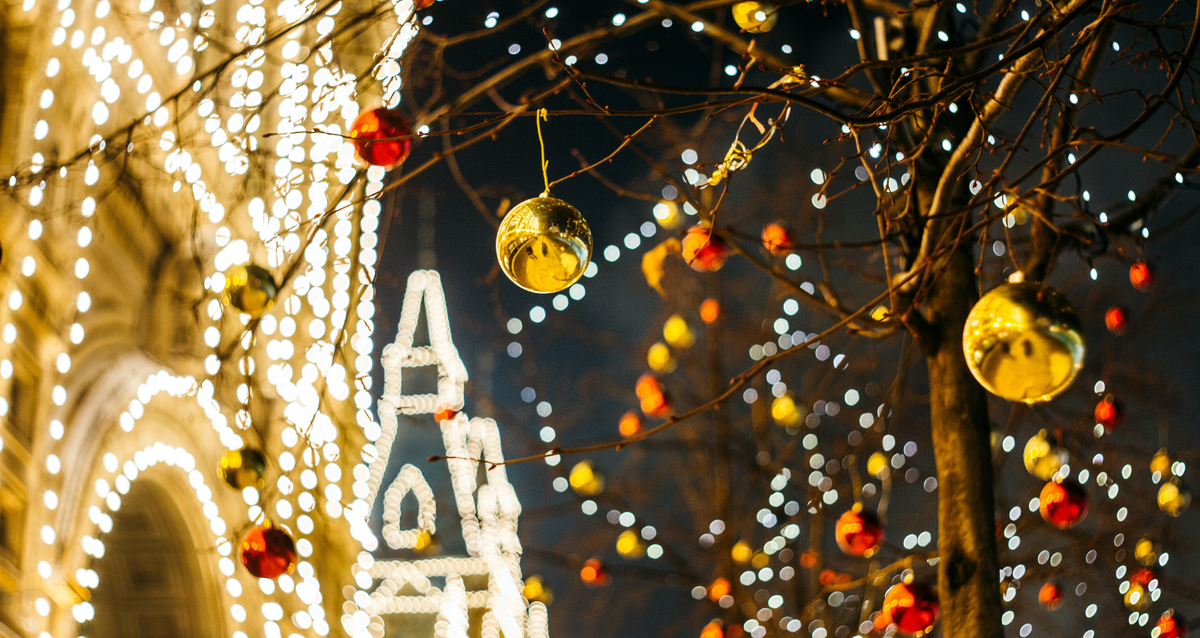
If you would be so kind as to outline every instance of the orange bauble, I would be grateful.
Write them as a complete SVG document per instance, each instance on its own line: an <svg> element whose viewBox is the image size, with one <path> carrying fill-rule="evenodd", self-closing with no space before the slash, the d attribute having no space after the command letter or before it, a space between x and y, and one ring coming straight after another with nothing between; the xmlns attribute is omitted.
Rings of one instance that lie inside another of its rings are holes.
<svg viewBox="0 0 1200 638"><path fill-rule="evenodd" d="M764 226L761 236L764 247L773 255L785 255L795 251L795 245L787 228L779 222L775 222Z"/></svg>
<svg viewBox="0 0 1200 638"><path fill-rule="evenodd" d="M900 634L919 636L929 632L937 620L939 607L936 596L930 588L920 583L900 583L890 588L885 595L881 612L875 626L882 628L890 624L895 626Z"/></svg>
<svg viewBox="0 0 1200 638"><path fill-rule="evenodd" d="M703 301L700 307L700 315L703 322L707 324L711 324L717 321L720 317L720 304L716 299L708 298Z"/></svg>
<svg viewBox="0 0 1200 638"><path fill-rule="evenodd" d="M294 569L296 560L295 544L291 536L284 530L266 523L253 529L242 538L240 551L241 561L249 573L258 578L274 579Z"/></svg>
<svg viewBox="0 0 1200 638"><path fill-rule="evenodd" d="M682 243L682 257L694 270L705 272L717 271L724 265L730 250L725 241L719 237L711 234L710 230L700 224L689 229Z"/></svg>
<svg viewBox="0 0 1200 638"><path fill-rule="evenodd" d="M884 536L884 531L875 516L862 510L857 504L853 509L846 512L839 518L835 525L835 538L840 550L849 555L869 558L877 552Z"/></svg>
<svg viewBox="0 0 1200 638"><path fill-rule="evenodd" d="M639 415L635 412L630 411L624 414L619 421L619 431L622 437L628 438L638 434L642 429L642 421Z"/></svg>
<svg viewBox="0 0 1200 638"><path fill-rule="evenodd" d="M713 582L707 589L708 596L712 601L716 602L725 596L730 595L732 591L731 582L724 578L716 578Z"/></svg>
<svg viewBox="0 0 1200 638"><path fill-rule="evenodd" d="M411 150L412 140L406 136L411 135L411 125L407 118L397 110L381 108L375 108L361 112L351 126L350 137L360 159L367 164L391 169L402 163L408 156Z"/></svg>
<svg viewBox="0 0 1200 638"><path fill-rule="evenodd" d="M439 422L451 420L457 415L457 411L452 409L443 407L434 412L434 419Z"/></svg>
<svg viewBox="0 0 1200 638"><path fill-rule="evenodd" d="M1154 572L1148 569L1143 568L1139 568L1132 571L1128 582L1143 586L1147 586L1156 579Z"/></svg>
<svg viewBox="0 0 1200 638"><path fill-rule="evenodd" d="M1039 602L1047 609L1051 611L1055 611L1061 607L1063 603L1063 597L1060 589L1053 583L1047 582L1040 589L1038 595Z"/></svg>
<svg viewBox="0 0 1200 638"><path fill-rule="evenodd" d="M655 418L664 418L671 413L671 404L669 399L666 395L662 385L658 378L651 374L645 374L637 380L636 393L640 401L640 407L646 415Z"/></svg>
<svg viewBox="0 0 1200 638"><path fill-rule="evenodd" d="M700 634L700 638L725 638L725 633L723 629L723 626L720 620L712 620L702 630Z"/></svg>
<svg viewBox="0 0 1200 638"><path fill-rule="evenodd" d="M593 558L586 561L580 573L581 579L585 584L598 587L606 585L610 582L611 578L605 570L600 559Z"/></svg>
<svg viewBox="0 0 1200 638"><path fill-rule="evenodd" d="M1109 394L1102 399L1096 406L1094 412L1095 419L1097 423L1104 426L1106 430L1111 431L1120 425L1123 420L1124 415L1124 411L1120 403L1116 401L1113 395Z"/></svg>
<svg viewBox="0 0 1200 638"><path fill-rule="evenodd" d="M1074 526L1086 516L1088 505L1088 497L1083 488L1076 482L1067 479L1060 482L1050 482L1042 489L1039 499L1040 503L1039 508L1043 519L1061 529L1066 529Z"/></svg>
<svg viewBox="0 0 1200 638"><path fill-rule="evenodd" d="M1144 261L1138 261L1131 266L1129 272L1130 280L1135 289L1143 292L1148 291L1153 284L1154 278L1154 274L1149 264Z"/></svg>
<svg viewBox="0 0 1200 638"><path fill-rule="evenodd" d="M1128 328L1128 318L1125 309L1119 306L1114 306L1105 313L1105 324L1109 331L1119 336L1125 334Z"/></svg>
<svg viewBox="0 0 1200 638"><path fill-rule="evenodd" d="M1188 626L1185 620L1176 618L1172 609L1163 614L1156 624L1157 633L1158 638L1184 638L1188 632Z"/></svg>

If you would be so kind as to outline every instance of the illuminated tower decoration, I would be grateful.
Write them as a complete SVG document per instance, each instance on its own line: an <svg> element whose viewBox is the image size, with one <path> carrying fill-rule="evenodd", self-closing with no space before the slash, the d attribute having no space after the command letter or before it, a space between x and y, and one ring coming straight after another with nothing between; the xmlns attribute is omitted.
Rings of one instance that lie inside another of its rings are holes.
<svg viewBox="0 0 1200 638"><path fill-rule="evenodd" d="M362 541L365 549L354 569L358 589L349 599L342 625L353 638L379 638L384 635L384 615L436 615L435 636L455 638L468 636L470 611L484 609L480 636L542 638L548 636L547 608L540 602L529 603L522 597L521 546L516 533L521 506L506 475L498 427L492 419L470 418L461 411L467 372L452 341L440 277L435 271L416 271L409 277L396 342L383 350L384 392L378 406L381 434L375 444L379 451L369 468L367 503L376 502L399 426L397 415L435 414L439 418L456 502L468 555L411 560L375 560L369 550L377 548L377 538L365 534L366 516L352 521L354 536ZM383 540L393 549L422 547L436 532L434 496L420 470L407 463L384 493ZM407 395L402 393L401 376L403 369L436 366L438 373L437 394ZM410 492L417 505L417 529L400 530L401 504ZM423 306L431 345L414 347L414 337ZM486 590L468 590L463 578L486 577ZM486 466L485 482L478 482L480 461Z"/></svg>

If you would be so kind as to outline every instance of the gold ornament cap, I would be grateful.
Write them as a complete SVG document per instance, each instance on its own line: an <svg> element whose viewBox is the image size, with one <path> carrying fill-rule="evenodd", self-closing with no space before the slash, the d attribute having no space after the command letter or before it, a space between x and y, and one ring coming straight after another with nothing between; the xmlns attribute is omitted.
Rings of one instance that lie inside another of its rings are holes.
<svg viewBox="0 0 1200 638"><path fill-rule="evenodd" d="M532 292L547 294L561 291L571 286L581 277L590 263L592 251L592 235L584 217L577 209L562 200L544 194L517 204L502 220L496 239L497 258L506 276L519 286Z"/></svg>
<svg viewBox="0 0 1200 638"><path fill-rule="evenodd" d="M963 336L963 348L967 364L974 377L988 391L1007 400L1031 404L1050 400L1068 388L1082 367L1085 351L1082 323L1066 297L1049 286L1026 282L1002 284L986 294L975 304L967 318Z"/></svg>

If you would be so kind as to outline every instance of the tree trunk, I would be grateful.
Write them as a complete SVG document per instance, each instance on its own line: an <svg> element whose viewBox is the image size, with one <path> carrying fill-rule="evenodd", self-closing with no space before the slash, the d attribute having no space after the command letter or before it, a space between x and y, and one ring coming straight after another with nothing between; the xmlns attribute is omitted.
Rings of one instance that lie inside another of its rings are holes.
<svg viewBox="0 0 1200 638"><path fill-rule="evenodd" d="M932 294L923 305L932 326L930 343L924 344L929 376L932 435L937 467L939 532L938 594L941 607L942 635L951 638L1002 638L1002 605L999 590L996 545L993 476L988 418L985 392L968 371L962 348L962 337L965 320L978 295L972 260L967 249L958 249L942 265L945 269L934 279Z"/></svg>

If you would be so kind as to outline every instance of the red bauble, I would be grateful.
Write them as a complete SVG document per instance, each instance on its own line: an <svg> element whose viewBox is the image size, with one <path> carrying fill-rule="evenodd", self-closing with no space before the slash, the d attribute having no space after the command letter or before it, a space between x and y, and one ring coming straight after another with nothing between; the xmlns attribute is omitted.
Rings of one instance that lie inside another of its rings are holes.
<svg viewBox="0 0 1200 638"><path fill-rule="evenodd" d="M1048 482L1041 492L1039 499L1040 503L1039 509L1042 516L1046 521L1061 529L1066 529L1074 526L1086 516L1088 505L1088 497L1083 488L1076 482L1067 479L1060 482Z"/></svg>
<svg viewBox="0 0 1200 638"><path fill-rule="evenodd" d="M1184 638L1188 632L1188 626L1185 620L1176 618L1173 611L1166 611L1155 625L1158 632L1158 638Z"/></svg>
<svg viewBox="0 0 1200 638"><path fill-rule="evenodd" d="M443 407L434 412L434 419L439 422L451 420L459 413L452 409Z"/></svg>
<svg viewBox="0 0 1200 638"><path fill-rule="evenodd" d="M900 583L892 587L886 592L879 620L876 621L877 627L885 627L889 624L894 624L900 634L920 636L930 631L937 619L939 608L936 594L928 587L919 583Z"/></svg>
<svg viewBox="0 0 1200 638"><path fill-rule="evenodd" d="M241 560L247 571L255 577L273 579L294 569L296 558L295 544L291 536L282 529L265 524L254 528L241 540Z"/></svg>
<svg viewBox="0 0 1200 638"><path fill-rule="evenodd" d="M1039 602L1047 609L1051 611L1055 611L1061 607L1063 603L1063 598L1060 589L1053 583L1047 582L1040 589L1038 595Z"/></svg>
<svg viewBox="0 0 1200 638"><path fill-rule="evenodd" d="M717 271L724 265L730 250L726 242L719 237L711 234L710 229L697 225L689 229L682 243L682 257L694 270L705 272Z"/></svg>
<svg viewBox="0 0 1200 638"><path fill-rule="evenodd" d="M407 118L397 110L381 108L375 108L361 112L351 126L350 137L360 159L367 164L391 169L402 163L410 153L412 142L407 136L411 134L411 125Z"/></svg>
<svg viewBox="0 0 1200 638"><path fill-rule="evenodd" d="M794 251L795 247L789 231L783 224L776 222L764 226L761 236L764 247L773 255L785 255Z"/></svg>
<svg viewBox="0 0 1200 638"><path fill-rule="evenodd" d="M1144 261L1139 260L1130 267L1129 275L1131 283L1135 289L1143 292L1148 291L1153 284L1154 278L1154 274L1149 264Z"/></svg>
<svg viewBox="0 0 1200 638"><path fill-rule="evenodd" d="M1135 570L1130 574L1129 582L1140 585L1144 587L1149 586L1151 582L1156 579L1154 572L1148 569L1140 568Z"/></svg>
<svg viewBox="0 0 1200 638"><path fill-rule="evenodd" d="M1120 425L1123 420L1124 414L1123 408L1110 393L1096 405L1094 412L1095 419L1097 423L1104 426L1106 430L1111 431Z"/></svg>
<svg viewBox="0 0 1200 638"><path fill-rule="evenodd" d="M604 569L601 559L593 558L586 561L580 573L582 582L591 586L602 586L606 585L610 582L611 578Z"/></svg>
<svg viewBox="0 0 1200 638"><path fill-rule="evenodd" d="M435 0L416 0L416 9L423 9L427 8L431 6L435 3Z"/></svg>
<svg viewBox="0 0 1200 638"><path fill-rule="evenodd" d="M1114 306L1105 313L1105 323L1110 332L1119 336L1125 334L1128 328L1128 320L1126 311L1121 306Z"/></svg>
<svg viewBox="0 0 1200 638"><path fill-rule="evenodd" d="M876 553L884 537L884 530L873 515L862 511L857 507L844 513L835 524L835 539L840 549L847 554L860 557L871 557Z"/></svg>

